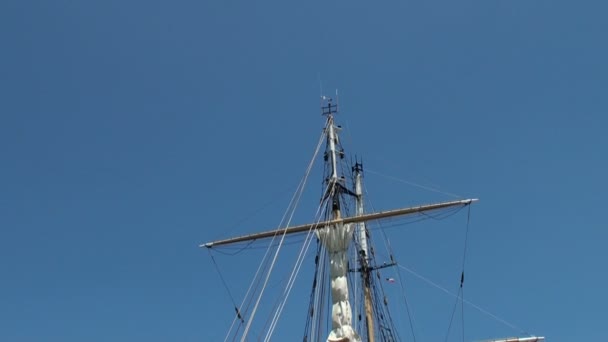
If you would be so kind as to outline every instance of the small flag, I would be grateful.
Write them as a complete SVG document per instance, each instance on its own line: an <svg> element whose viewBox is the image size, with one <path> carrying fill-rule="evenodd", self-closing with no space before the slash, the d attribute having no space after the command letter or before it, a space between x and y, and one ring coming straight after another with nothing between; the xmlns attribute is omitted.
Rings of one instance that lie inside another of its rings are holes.
<svg viewBox="0 0 608 342"><path fill-rule="evenodd" d="M390 283L395 283L395 279L393 278L386 278L386 280Z"/></svg>

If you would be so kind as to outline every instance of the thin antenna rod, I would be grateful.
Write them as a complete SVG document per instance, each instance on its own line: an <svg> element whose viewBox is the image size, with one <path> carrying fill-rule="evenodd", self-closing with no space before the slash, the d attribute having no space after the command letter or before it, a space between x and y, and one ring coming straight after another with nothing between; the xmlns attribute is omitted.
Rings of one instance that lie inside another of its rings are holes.
<svg viewBox="0 0 608 342"><path fill-rule="evenodd" d="M339 108L339 97L338 90L337 87L335 91L336 95L336 104Z"/></svg>
<svg viewBox="0 0 608 342"><path fill-rule="evenodd" d="M318 72L318 79L320 91L320 96L322 99L323 95L323 87L322 83L321 74L322 73Z"/></svg>

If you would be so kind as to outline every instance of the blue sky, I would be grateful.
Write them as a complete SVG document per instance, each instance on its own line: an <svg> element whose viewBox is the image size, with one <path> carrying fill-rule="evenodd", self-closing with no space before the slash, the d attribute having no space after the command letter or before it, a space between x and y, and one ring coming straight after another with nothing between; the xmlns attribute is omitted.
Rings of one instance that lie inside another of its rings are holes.
<svg viewBox="0 0 608 342"><path fill-rule="evenodd" d="M322 1L23 1L5 0L0 3L0 311L1 341L222 341L234 310L206 251L196 248L200 242L276 226L311 156L323 124L318 109L321 79L325 94L339 89L344 142L347 152L363 155L368 170L480 200L472 210L466 270L465 298L526 331L560 341L605 339L607 232L603 205L607 191L608 61L606 3L599 1ZM466 214L461 213L447 220L388 230L398 261L451 290L457 290ZM405 272L418 341L443 341L454 299ZM378 210L451 198L427 191L368 172L365 180ZM516 331L465 305L466 340L517 335ZM245 292L259 251L246 258L217 257L237 299ZM276 335L299 341L303 311L290 306ZM321 175L315 173L297 221L302 224L314 213ZM300 295L307 300L309 279L302 273ZM461 340L458 322L449 340Z"/></svg>

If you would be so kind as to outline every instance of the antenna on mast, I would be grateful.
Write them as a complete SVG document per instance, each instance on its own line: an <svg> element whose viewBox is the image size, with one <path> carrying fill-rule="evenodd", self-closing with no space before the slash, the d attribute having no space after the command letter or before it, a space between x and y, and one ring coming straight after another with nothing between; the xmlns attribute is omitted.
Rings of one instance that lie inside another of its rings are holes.
<svg viewBox="0 0 608 342"><path fill-rule="evenodd" d="M339 106L339 97L338 90L337 87L335 92L336 100L336 105Z"/></svg>
<svg viewBox="0 0 608 342"><path fill-rule="evenodd" d="M326 96L322 95L324 96L321 96L321 103L322 115L325 116L332 116L338 112L338 106L337 104L333 104L333 99L330 97Z"/></svg>
<svg viewBox="0 0 608 342"><path fill-rule="evenodd" d="M320 97L323 97L323 87L322 82L321 75L320 71L317 73L318 77L320 92Z"/></svg>

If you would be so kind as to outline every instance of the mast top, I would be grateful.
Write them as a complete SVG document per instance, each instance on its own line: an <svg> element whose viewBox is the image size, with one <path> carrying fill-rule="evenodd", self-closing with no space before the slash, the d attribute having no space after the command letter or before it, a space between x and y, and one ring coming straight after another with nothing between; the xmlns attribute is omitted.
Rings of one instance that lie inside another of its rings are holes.
<svg viewBox="0 0 608 342"><path fill-rule="evenodd" d="M333 103L333 99L330 97L325 96L321 96L321 105L322 115L325 116L333 116L333 114L337 114L338 112L338 106L337 102L336 104Z"/></svg>

